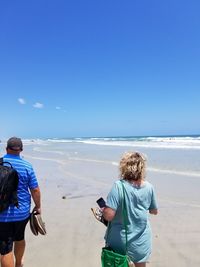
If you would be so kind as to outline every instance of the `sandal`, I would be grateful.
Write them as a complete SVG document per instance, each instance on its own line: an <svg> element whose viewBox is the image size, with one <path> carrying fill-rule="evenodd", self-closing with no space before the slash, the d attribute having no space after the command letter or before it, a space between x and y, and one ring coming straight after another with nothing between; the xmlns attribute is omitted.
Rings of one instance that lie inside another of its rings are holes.
<svg viewBox="0 0 200 267"><path fill-rule="evenodd" d="M108 221L106 221L103 217L103 210L102 212L101 208L97 208L99 207L95 208L91 208L92 211L94 216L95 216L95 218L106 226L108 225Z"/></svg>
<svg viewBox="0 0 200 267"><path fill-rule="evenodd" d="M42 235L46 235L46 231L45 224L42 219L41 215L34 211L32 211L30 218L30 225L31 231L32 231L34 235L38 235L39 232Z"/></svg>

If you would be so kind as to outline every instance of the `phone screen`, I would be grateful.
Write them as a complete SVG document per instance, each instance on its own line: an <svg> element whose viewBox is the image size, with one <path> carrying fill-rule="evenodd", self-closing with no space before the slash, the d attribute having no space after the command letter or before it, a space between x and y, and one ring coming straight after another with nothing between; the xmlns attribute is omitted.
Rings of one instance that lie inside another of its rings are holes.
<svg viewBox="0 0 200 267"><path fill-rule="evenodd" d="M96 201L100 208L102 208L106 206L106 202L105 201L102 197L100 198Z"/></svg>

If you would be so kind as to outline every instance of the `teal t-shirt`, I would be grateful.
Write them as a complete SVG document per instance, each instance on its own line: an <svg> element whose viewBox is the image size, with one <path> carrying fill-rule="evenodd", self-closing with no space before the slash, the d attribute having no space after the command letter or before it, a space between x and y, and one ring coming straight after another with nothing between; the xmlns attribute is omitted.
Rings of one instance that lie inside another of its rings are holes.
<svg viewBox="0 0 200 267"><path fill-rule="evenodd" d="M128 254L133 262L146 262L151 252L151 230L149 220L149 209L157 209L157 206L155 194L153 186L146 180L143 185L139 187L135 186L127 181L122 180L115 182L108 196L106 205L116 211L116 214L109 226L105 237L107 245L117 252L124 254L126 253L126 246L125 229L123 220L122 203L123 194L121 181L123 182L124 186L124 194L127 211L127 216L126 220L127 228L127 248Z"/></svg>

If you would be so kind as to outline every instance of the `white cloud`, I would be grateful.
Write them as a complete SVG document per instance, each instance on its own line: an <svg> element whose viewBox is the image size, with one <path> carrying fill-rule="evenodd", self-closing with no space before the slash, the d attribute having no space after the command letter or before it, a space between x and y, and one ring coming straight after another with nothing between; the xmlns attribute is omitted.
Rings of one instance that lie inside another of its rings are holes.
<svg viewBox="0 0 200 267"><path fill-rule="evenodd" d="M62 108L58 106L57 107L56 105L56 109L59 110Z"/></svg>
<svg viewBox="0 0 200 267"><path fill-rule="evenodd" d="M35 108L41 109L45 106L41 103L37 102L32 106Z"/></svg>
<svg viewBox="0 0 200 267"><path fill-rule="evenodd" d="M25 99L21 98L18 98L18 102L23 105L27 103L26 102Z"/></svg>

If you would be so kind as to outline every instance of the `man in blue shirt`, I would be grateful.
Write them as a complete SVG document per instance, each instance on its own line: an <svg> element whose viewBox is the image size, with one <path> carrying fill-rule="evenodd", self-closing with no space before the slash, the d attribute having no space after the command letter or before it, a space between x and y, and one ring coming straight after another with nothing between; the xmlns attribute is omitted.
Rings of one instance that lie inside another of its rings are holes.
<svg viewBox="0 0 200 267"><path fill-rule="evenodd" d="M7 142L7 146L6 148L7 154L3 156L3 161L11 163L12 167L17 171L19 177L18 192L17 190L18 200L18 207L11 204L8 209L0 213L0 243L1 265L3 267L23 267L23 257L25 249L25 241L24 236L25 228L30 216L31 200L31 196L35 205L34 209L37 213L41 214L41 197L39 185L32 166L31 164L20 157L20 154L23 150L23 144L20 138L15 137L11 137ZM14 254L13 251L13 242L14 244Z"/></svg>

